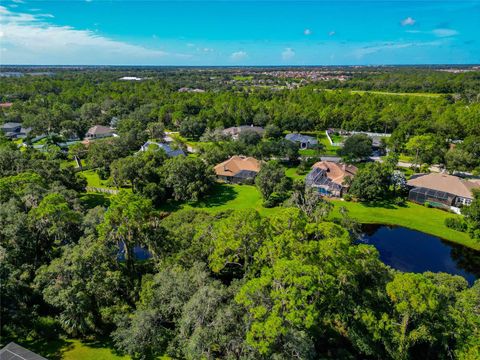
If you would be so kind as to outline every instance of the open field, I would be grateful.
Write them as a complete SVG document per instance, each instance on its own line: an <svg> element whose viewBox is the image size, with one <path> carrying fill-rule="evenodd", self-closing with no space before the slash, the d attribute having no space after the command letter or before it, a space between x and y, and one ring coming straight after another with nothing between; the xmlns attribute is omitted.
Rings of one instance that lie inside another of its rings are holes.
<svg viewBox="0 0 480 360"><path fill-rule="evenodd" d="M342 205L347 208L351 217L362 223L397 225L437 236L443 239L463 245L473 249L480 250L480 242L471 239L468 234L451 229L445 226L444 222L445 218L459 216L437 209L430 208L409 202L406 202L405 206L399 206L391 204L380 204L370 205L362 203L349 202L338 200L332 200L335 206L331 218L340 217L339 209Z"/></svg>
<svg viewBox="0 0 480 360"><path fill-rule="evenodd" d="M388 92L384 91L366 90L361 90L339 89L323 89L323 90L332 92L335 91L347 91L353 94L357 94L362 95L369 93L368 94L380 95L397 96L411 96L420 97L437 98L442 96L446 94L434 93L417 93L413 92L409 93L401 92Z"/></svg>

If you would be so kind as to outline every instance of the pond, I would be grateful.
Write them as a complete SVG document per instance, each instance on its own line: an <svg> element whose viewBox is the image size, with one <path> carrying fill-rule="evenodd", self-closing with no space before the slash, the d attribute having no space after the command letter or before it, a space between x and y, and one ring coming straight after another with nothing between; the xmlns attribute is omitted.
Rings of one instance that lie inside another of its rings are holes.
<svg viewBox="0 0 480 360"><path fill-rule="evenodd" d="M480 277L480 252L455 244L446 241L432 235L397 226L376 225L370 224L364 224L362 227L363 235L359 242L374 245L378 250L380 254L380 259L385 263L395 269L406 272L422 273L426 271L437 272L443 272L455 275L463 276L471 284Z"/></svg>

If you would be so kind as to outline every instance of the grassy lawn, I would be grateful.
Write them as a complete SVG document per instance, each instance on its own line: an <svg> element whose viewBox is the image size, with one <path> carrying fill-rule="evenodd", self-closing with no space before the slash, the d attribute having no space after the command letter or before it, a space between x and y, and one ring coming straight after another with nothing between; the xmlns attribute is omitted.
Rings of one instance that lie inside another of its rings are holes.
<svg viewBox="0 0 480 360"><path fill-rule="evenodd" d="M94 341L71 339L60 339L47 340L25 341L15 341L22 346L51 360L58 360L62 359L69 360L123 360L130 359L130 357L119 354L114 348L112 343L108 340Z"/></svg>
<svg viewBox="0 0 480 360"><path fill-rule="evenodd" d="M466 234L446 227L444 223L445 218L459 216L444 211L423 206L408 202L403 206L399 206L391 204L380 204L370 205L362 203L358 203L335 200L333 202L335 206L331 218L340 217L339 210L340 206L345 206L350 212L350 216L362 223L370 223L392 225L397 225L427 233L480 251L480 242L473 240Z"/></svg>
<svg viewBox="0 0 480 360"><path fill-rule="evenodd" d="M87 185L91 187L104 188L112 189L116 189L117 188L108 185L108 180L102 180L98 174L95 170L85 170L85 171L78 172L85 177L87 181Z"/></svg>
<svg viewBox="0 0 480 360"><path fill-rule="evenodd" d="M220 184L215 184L212 193L201 200L194 202L183 204L169 204L163 207L163 210L168 211L175 211L181 209L197 209L212 212L218 212L233 209L233 210L246 209L255 209L263 216L267 216L277 212L280 208L266 208L262 206L263 200L260 193L256 187L252 185Z"/></svg>
<svg viewBox="0 0 480 360"><path fill-rule="evenodd" d="M333 146L331 145L325 133L321 131L317 136L319 143L323 144L325 149L323 152L323 155L330 156L336 156L337 154L337 150L341 147Z"/></svg>
<svg viewBox="0 0 480 360"><path fill-rule="evenodd" d="M294 180L303 180L306 176L306 174L301 175L296 172L297 171L297 167L288 167L285 172L286 176L291 178Z"/></svg>

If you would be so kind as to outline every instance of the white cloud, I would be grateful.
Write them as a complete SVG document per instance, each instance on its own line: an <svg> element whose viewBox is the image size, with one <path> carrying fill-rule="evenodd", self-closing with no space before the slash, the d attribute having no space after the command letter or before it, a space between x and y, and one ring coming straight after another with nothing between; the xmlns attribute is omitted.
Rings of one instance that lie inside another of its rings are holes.
<svg viewBox="0 0 480 360"><path fill-rule="evenodd" d="M248 54L244 51L236 51L231 54L230 57L232 60L237 61L242 60L248 57Z"/></svg>
<svg viewBox="0 0 480 360"><path fill-rule="evenodd" d="M304 30L304 35L308 35L307 36L312 34L312 31L311 30L307 28L307 29Z"/></svg>
<svg viewBox="0 0 480 360"><path fill-rule="evenodd" d="M335 31L331 31L327 34L330 36L333 36L337 33Z"/></svg>
<svg viewBox="0 0 480 360"><path fill-rule="evenodd" d="M165 51L149 48L111 39L107 37L101 36L90 30L78 30L68 26L59 26L45 22L45 18L52 17L48 14L41 14L35 15L24 13L14 13L0 5L0 24L3 33L2 42L3 51L2 52L1 63L10 64L147 64L158 63L161 58L163 62L167 57L171 61L190 57L186 55L169 53Z"/></svg>
<svg viewBox="0 0 480 360"><path fill-rule="evenodd" d="M416 20L411 17L408 17L406 18L401 21L401 25L404 26L413 26L416 22Z"/></svg>
<svg viewBox="0 0 480 360"><path fill-rule="evenodd" d="M402 49L410 48L415 47L420 47L437 46L441 45L441 41L437 40L438 41L422 42L417 42L395 43L384 43L368 45L358 48L354 50L352 55L358 59L362 59L365 56L385 51L394 51Z"/></svg>
<svg viewBox="0 0 480 360"><path fill-rule="evenodd" d="M17 3L22 4L25 2L22 0L12 0L12 2L19 4Z"/></svg>
<svg viewBox="0 0 480 360"><path fill-rule="evenodd" d="M459 34L458 31L451 29L444 28L440 28L438 29L434 29L432 32L435 36L440 37L449 37L454 36Z"/></svg>
<svg viewBox="0 0 480 360"><path fill-rule="evenodd" d="M285 48L283 52L281 54L282 59L284 60L288 60L292 59L295 55L295 53L292 48Z"/></svg>

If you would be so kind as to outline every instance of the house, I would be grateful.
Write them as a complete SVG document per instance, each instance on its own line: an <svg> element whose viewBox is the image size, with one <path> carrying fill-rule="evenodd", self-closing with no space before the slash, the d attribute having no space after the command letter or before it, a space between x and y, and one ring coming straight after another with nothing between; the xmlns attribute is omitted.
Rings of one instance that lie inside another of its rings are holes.
<svg viewBox="0 0 480 360"><path fill-rule="evenodd" d="M304 135L297 133L290 133L285 136L285 139L299 144L300 148L300 149L304 149L311 148L315 147L318 143L317 139L313 137Z"/></svg>
<svg viewBox="0 0 480 360"><path fill-rule="evenodd" d="M108 137L116 136L115 131L113 128L107 126L99 125L95 125L89 129L85 135L85 139L96 139Z"/></svg>
<svg viewBox="0 0 480 360"><path fill-rule="evenodd" d="M411 188L408 195L409 200L421 204L428 202L433 206L446 208L457 207L464 205L470 205L474 198L472 189L480 189L480 182L476 181L463 179L456 176L440 173L429 173L427 174L415 174L407 181L407 185Z"/></svg>
<svg viewBox="0 0 480 360"><path fill-rule="evenodd" d="M172 149L172 147L168 144L164 143L160 143L152 141L148 141L140 147L140 151L146 151L150 149L152 149L156 150L160 149L164 150L168 157L174 157L182 155L186 155L182 149Z"/></svg>
<svg viewBox="0 0 480 360"><path fill-rule="evenodd" d="M243 125L241 126L227 128L222 131L223 134L230 137L235 140L238 139L238 138L241 133L248 132L250 131L255 132L261 136L263 136L265 130L261 127L252 125Z"/></svg>
<svg viewBox="0 0 480 360"><path fill-rule="evenodd" d="M3 102L5 103L0 103L0 108L4 109L9 108L14 104L10 102Z"/></svg>
<svg viewBox="0 0 480 360"><path fill-rule="evenodd" d="M21 346L13 342L11 342L0 350L0 360L47 360L47 359Z"/></svg>
<svg viewBox="0 0 480 360"><path fill-rule="evenodd" d="M125 81L141 81L142 79L142 78L131 76L125 76L121 78L118 80Z"/></svg>
<svg viewBox="0 0 480 360"><path fill-rule="evenodd" d="M0 127L2 131L7 138L15 139L16 138L24 138L30 133L32 129L30 127L26 128L22 127L22 123L12 122L8 122L6 123L5 123Z"/></svg>
<svg viewBox="0 0 480 360"><path fill-rule="evenodd" d="M215 166L214 169L218 180L223 181L229 183L252 183L257 174L260 170L260 162L254 158L250 157L240 156L232 156L231 158Z"/></svg>
<svg viewBox="0 0 480 360"><path fill-rule="evenodd" d="M1 127L1 129L5 134L10 133L19 133L22 126L22 124L17 122L6 122L8 123L4 123Z"/></svg>
<svg viewBox="0 0 480 360"><path fill-rule="evenodd" d="M307 174L306 181L306 186L312 187L318 190L320 194L333 197L341 197L348 187L345 183L345 178L353 178L358 170L355 166L332 162L330 161L321 161L314 164L309 174Z"/></svg>

